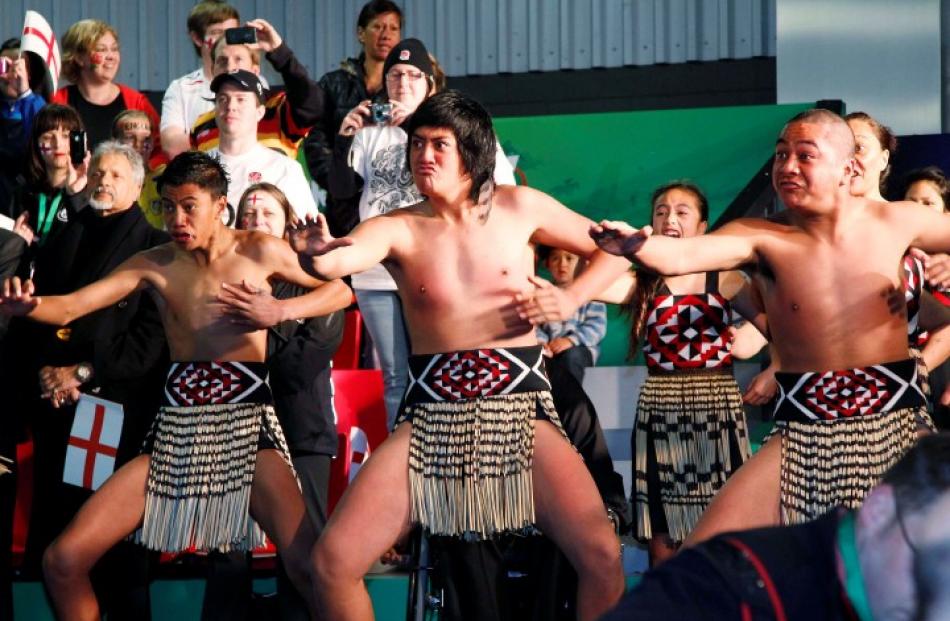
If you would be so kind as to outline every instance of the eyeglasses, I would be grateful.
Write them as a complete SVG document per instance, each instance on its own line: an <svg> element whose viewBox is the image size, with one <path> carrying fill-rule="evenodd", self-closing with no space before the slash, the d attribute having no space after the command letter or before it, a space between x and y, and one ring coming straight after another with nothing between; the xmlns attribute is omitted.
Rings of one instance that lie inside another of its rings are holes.
<svg viewBox="0 0 950 621"><path fill-rule="evenodd" d="M392 71L387 74L387 80L394 83L398 83L404 78L411 82L419 80L425 77L424 72L407 70L408 71Z"/></svg>

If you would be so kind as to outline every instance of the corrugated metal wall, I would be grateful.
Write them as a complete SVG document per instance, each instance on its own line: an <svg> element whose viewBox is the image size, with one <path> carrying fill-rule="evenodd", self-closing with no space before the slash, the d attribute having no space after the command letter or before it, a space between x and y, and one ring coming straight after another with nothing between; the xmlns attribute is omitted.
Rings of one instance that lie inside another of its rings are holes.
<svg viewBox="0 0 950 621"><path fill-rule="evenodd" d="M405 36L420 37L441 62L450 76L612 67L775 56L776 26L776 0L401 0L406 18ZM0 0L0 37L14 36L21 30L24 11L31 8L46 16L59 37L76 20L94 16L115 26L121 38L123 57L119 80L143 90L164 90L170 80L196 68L197 61L185 30L186 16L194 0ZM335 67L344 56L356 54L355 21L363 0L231 0L245 19L260 17L272 22L305 65L317 76Z"/></svg>

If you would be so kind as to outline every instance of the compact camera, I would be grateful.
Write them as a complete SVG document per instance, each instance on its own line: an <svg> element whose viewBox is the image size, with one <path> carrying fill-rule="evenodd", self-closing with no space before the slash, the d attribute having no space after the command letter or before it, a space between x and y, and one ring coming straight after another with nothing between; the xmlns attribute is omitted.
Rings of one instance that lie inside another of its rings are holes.
<svg viewBox="0 0 950 621"><path fill-rule="evenodd" d="M378 125L388 123L392 117L392 103L372 103L370 110L370 117L372 122Z"/></svg>

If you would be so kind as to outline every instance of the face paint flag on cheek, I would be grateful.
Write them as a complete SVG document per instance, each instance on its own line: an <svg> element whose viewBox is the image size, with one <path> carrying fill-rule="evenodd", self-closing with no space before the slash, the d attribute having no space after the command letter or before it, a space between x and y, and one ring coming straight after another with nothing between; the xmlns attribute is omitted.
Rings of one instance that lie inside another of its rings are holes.
<svg viewBox="0 0 950 621"><path fill-rule="evenodd" d="M206 37L203 42L205 47L210 48L208 49L212 48L216 40L214 38L210 37Z"/></svg>
<svg viewBox="0 0 950 621"><path fill-rule="evenodd" d="M92 66L99 66L103 64L104 60L104 54L97 52L91 54L90 58Z"/></svg>

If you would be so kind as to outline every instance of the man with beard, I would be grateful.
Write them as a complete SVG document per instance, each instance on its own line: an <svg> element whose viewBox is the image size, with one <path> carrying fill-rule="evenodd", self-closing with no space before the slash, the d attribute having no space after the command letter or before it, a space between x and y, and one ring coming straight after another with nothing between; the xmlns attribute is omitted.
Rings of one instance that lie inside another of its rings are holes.
<svg viewBox="0 0 950 621"><path fill-rule="evenodd" d="M136 291L112 305L59 329L15 319L10 331L4 377L14 382L6 394L21 395L18 411L25 413L34 441L34 494L26 556L27 569L38 571L43 552L92 492L63 482L67 442L79 393L91 394L123 405L124 419L116 460L117 467L137 454L161 393L162 375L168 356L158 310L150 297ZM88 187L88 203L74 222L37 256L35 271L40 292L72 290L99 279L132 255L167 241L169 236L149 225L136 205L144 174L142 158L132 148L110 140L98 146L91 162ZM113 618L148 618L147 555L128 544L122 544L100 566L102 573L93 577Z"/></svg>

